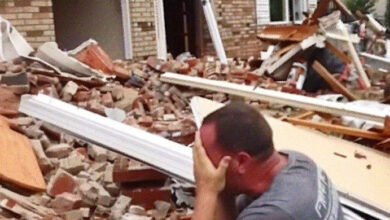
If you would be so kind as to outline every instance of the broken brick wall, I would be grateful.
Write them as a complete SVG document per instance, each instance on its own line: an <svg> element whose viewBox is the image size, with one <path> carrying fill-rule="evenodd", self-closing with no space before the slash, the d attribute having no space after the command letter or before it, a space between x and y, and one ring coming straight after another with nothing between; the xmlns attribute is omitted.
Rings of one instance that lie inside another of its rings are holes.
<svg viewBox="0 0 390 220"><path fill-rule="evenodd" d="M241 57L245 58L252 55L256 55L259 53L260 47L259 41L256 39L257 31L255 4L255 1L239 0L214 0L217 21L222 40L228 57ZM203 26L204 48L202 55L215 55L215 51L208 29L206 22L205 21Z"/></svg>
<svg viewBox="0 0 390 220"><path fill-rule="evenodd" d="M10 21L15 27L26 39L31 45L35 48L45 42L50 41L55 41L54 22L52 8L52 4L51 0L0 0L0 15L4 18Z"/></svg>
<svg viewBox="0 0 390 220"><path fill-rule="evenodd" d="M156 47L155 17L154 10L154 0L130 0L130 12L132 27L132 37L133 51L133 55L135 59L139 59L151 55L156 55L157 48Z"/></svg>

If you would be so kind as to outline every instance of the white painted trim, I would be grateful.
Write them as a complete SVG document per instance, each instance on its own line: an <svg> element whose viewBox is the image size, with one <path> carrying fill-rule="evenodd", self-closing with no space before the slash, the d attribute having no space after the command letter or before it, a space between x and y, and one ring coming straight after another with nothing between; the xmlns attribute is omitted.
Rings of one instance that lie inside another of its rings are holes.
<svg viewBox="0 0 390 220"><path fill-rule="evenodd" d="M384 123L386 115L385 113L371 109L348 105L340 103L331 102L315 98L281 92L259 88L254 89L253 86L240 85L223 81L210 80L197 77L193 77L172 73L165 73L160 78L161 81L174 84L218 92L239 96L266 101L288 105L309 110L344 116L350 116L377 122Z"/></svg>
<svg viewBox="0 0 390 220"><path fill-rule="evenodd" d="M126 155L149 165L169 175L194 184L192 153L192 149L161 137L116 121L85 110L51 97L41 94L34 96L26 95L22 97L19 111L47 122L90 142L94 143L113 151Z"/></svg>
<svg viewBox="0 0 390 220"><path fill-rule="evenodd" d="M210 0L201 0L202 2L204 12L208 26L210 33L216 52L219 59L222 64L228 64L225 50L222 41L218 28L217 22L214 14L213 9L210 3Z"/></svg>
<svg viewBox="0 0 390 220"><path fill-rule="evenodd" d="M125 59L133 59L133 48L132 41L131 24L131 20L130 7L129 0L121 0L122 21L124 38Z"/></svg>
<svg viewBox="0 0 390 220"><path fill-rule="evenodd" d="M289 16L290 18L289 9L289 0L283 0L284 2L284 17L285 15L284 20L285 22L289 22L290 21Z"/></svg>
<svg viewBox="0 0 390 220"><path fill-rule="evenodd" d="M156 37L157 49L157 58L161 60L167 60L167 48L166 33L165 24L164 9L163 0L154 0L154 4L155 22Z"/></svg>

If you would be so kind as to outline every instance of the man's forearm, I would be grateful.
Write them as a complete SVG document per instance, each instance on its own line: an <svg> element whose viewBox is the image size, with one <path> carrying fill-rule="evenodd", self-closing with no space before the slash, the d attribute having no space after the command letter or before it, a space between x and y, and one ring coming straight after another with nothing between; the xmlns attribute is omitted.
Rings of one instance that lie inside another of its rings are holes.
<svg viewBox="0 0 390 220"><path fill-rule="evenodd" d="M200 192L196 195L194 215L192 219L195 220L206 220L204 219L210 220L214 220L216 217L216 213L218 198L218 194L214 193L204 192Z"/></svg>

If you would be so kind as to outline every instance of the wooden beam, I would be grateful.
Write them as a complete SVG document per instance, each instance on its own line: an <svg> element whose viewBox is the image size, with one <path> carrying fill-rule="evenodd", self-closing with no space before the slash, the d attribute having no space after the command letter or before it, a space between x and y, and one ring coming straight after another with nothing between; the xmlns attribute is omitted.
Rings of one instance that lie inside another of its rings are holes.
<svg viewBox="0 0 390 220"><path fill-rule="evenodd" d="M351 62L351 59L343 52L336 47L328 41L325 41L325 44L326 48L327 48L335 55L341 60L345 63L348 64L352 63Z"/></svg>
<svg viewBox="0 0 390 220"><path fill-rule="evenodd" d="M373 121L384 123L386 113L382 111L359 107L348 105L348 104L332 102L315 98L292 94L260 88L255 88L251 86L242 85L231 83L224 81L211 80L198 77L194 77L172 73L166 73L160 76L160 80L164 82L195 88L204 89L217 92L239 96L257 100L261 100L271 102L283 104L309 110L344 116L350 116Z"/></svg>
<svg viewBox="0 0 390 220"><path fill-rule="evenodd" d="M348 98L348 100L353 101L357 99L354 95L337 80L331 75L326 68L317 61L316 60L313 64L313 67L315 71L319 73L319 74L331 87L334 91L342 94Z"/></svg>
<svg viewBox="0 0 390 220"><path fill-rule="evenodd" d="M347 29L342 21L339 21L337 24L337 28L341 31L344 36L348 40L347 43L349 54L350 55L358 73L360 76L364 84L367 88L370 88L371 87L371 83L365 71L358 55L350 37Z"/></svg>
<svg viewBox="0 0 390 220"><path fill-rule="evenodd" d="M305 24L317 24L318 22L318 18L325 16L328 10L329 6L329 4L331 0L321 0L318 5L312 16L307 20L306 19Z"/></svg>
<svg viewBox="0 0 390 220"><path fill-rule="evenodd" d="M352 18L356 19L352 12L346 7L344 3L339 0L333 0L333 1L340 10L346 15L350 16Z"/></svg>
<svg viewBox="0 0 390 220"><path fill-rule="evenodd" d="M316 113L312 111L307 111L297 116L293 117L295 119L304 119L312 116Z"/></svg>
<svg viewBox="0 0 390 220"><path fill-rule="evenodd" d="M353 128L351 128L339 125L335 125L326 123L313 122L313 121L295 118L286 118L285 121L289 122L295 125L299 125L308 127L316 129L327 132L333 132L341 134L364 138L368 139L381 141L386 139L390 137L382 133L375 132L362 130Z"/></svg>

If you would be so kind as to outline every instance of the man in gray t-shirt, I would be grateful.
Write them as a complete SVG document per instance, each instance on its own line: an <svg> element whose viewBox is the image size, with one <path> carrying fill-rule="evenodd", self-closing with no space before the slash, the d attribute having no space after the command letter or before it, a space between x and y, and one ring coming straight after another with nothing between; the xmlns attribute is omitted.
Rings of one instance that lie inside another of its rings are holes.
<svg viewBox="0 0 390 220"><path fill-rule="evenodd" d="M287 219L312 220L321 219L338 220L343 218L337 191L326 173L309 158L301 153L289 151L283 152L274 151L272 137L272 130L262 115L256 110L241 102L236 102L227 105L211 114L204 119L201 129L197 134L193 151L194 161L194 171L197 189L196 194L195 208L193 220L230 219L248 220L263 219Z"/></svg>
<svg viewBox="0 0 390 220"><path fill-rule="evenodd" d="M251 199L244 195L239 197L239 207L245 207L238 217L239 220L270 219L328 219L332 220L341 219L342 213L338 198L337 192L330 180L324 171L305 155L295 152L283 152L288 158L288 163L274 179L269 189L263 194L259 198Z"/></svg>

